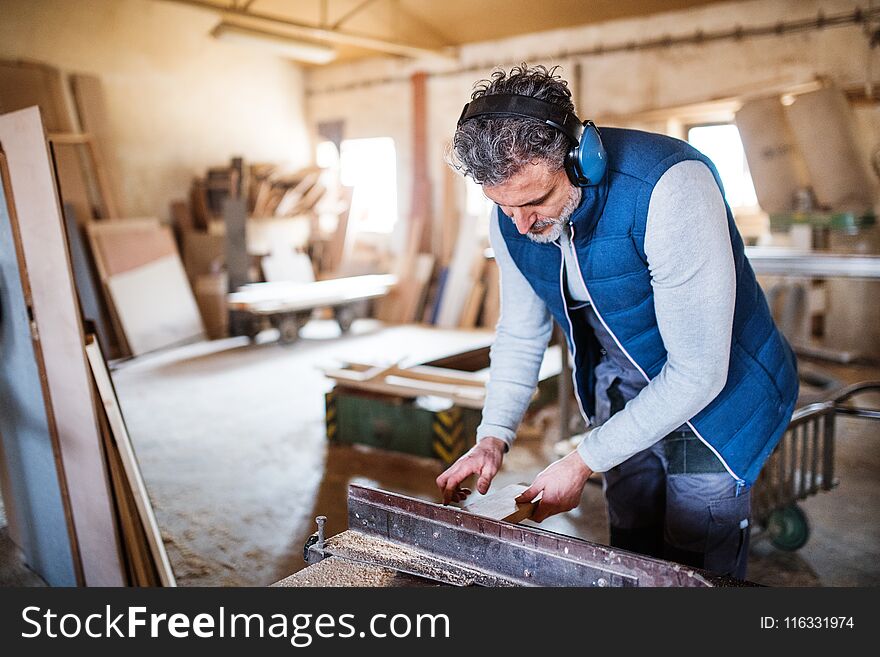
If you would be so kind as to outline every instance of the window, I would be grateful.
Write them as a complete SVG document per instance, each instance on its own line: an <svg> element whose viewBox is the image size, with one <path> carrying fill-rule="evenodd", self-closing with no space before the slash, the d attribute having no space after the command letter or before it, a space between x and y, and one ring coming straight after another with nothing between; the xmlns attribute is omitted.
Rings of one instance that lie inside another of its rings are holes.
<svg viewBox="0 0 880 657"><path fill-rule="evenodd" d="M733 123L695 126L688 129L687 138L689 143L711 159L715 165L723 184L727 201L731 208L756 208L757 200L739 132Z"/></svg>
<svg viewBox="0 0 880 657"><path fill-rule="evenodd" d="M339 154L340 180L342 184L353 188L350 221L354 228L359 231L388 234L392 232L398 218L397 192L396 153L393 139L387 137L343 140Z"/></svg>

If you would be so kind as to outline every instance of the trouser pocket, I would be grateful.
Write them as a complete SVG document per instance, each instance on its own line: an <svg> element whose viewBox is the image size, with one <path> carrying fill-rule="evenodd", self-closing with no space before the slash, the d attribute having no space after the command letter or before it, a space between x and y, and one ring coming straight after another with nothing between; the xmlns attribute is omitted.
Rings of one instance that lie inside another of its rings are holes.
<svg viewBox="0 0 880 657"><path fill-rule="evenodd" d="M667 489L665 533L665 558L720 574L743 578L745 574L750 516L750 490L742 487L737 495L736 483L727 473L700 473L668 476Z"/></svg>
<svg viewBox="0 0 880 657"><path fill-rule="evenodd" d="M715 573L733 576L741 579L745 577L750 526L750 491L744 488L737 496L713 500L708 506L710 519L704 561L704 568Z"/></svg>

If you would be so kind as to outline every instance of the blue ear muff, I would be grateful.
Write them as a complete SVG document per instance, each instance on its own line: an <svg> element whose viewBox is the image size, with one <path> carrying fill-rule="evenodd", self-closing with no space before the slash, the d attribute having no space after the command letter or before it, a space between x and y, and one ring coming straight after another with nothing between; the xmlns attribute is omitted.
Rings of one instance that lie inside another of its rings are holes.
<svg viewBox="0 0 880 657"><path fill-rule="evenodd" d="M584 121L583 126L583 131L578 141L571 149L566 158L565 167L569 178L573 185L584 187L598 184L604 176L607 165L607 155L601 140L598 130L592 121Z"/></svg>
<svg viewBox="0 0 880 657"><path fill-rule="evenodd" d="M553 127L566 135L572 145L565 158L564 164L567 175L573 185L581 187L596 185L601 181L605 173L607 164L607 155L602 143L598 130L592 121L581 122L574 114L556 105L540 99L516 94L493 94L475 99L465 105L459 118L458 125L473 118L490 115L511 116L520 116L535 119Z"/></svg>

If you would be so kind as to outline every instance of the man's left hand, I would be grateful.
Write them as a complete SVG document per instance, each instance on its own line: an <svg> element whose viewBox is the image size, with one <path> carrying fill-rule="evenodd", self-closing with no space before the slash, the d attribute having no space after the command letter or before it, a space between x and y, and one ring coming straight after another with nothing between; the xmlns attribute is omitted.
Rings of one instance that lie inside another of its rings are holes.
<svg viewBox="0 0 880 657"><path fill-rule="evenodd" d="M531 503L541 493L541 498L535 511L530 519L538 523L550 516L573 509L579 504L584 487L592 472L577 452L576 451L553 463L539 473L531 485L516 498L517 503Z"/></svg>

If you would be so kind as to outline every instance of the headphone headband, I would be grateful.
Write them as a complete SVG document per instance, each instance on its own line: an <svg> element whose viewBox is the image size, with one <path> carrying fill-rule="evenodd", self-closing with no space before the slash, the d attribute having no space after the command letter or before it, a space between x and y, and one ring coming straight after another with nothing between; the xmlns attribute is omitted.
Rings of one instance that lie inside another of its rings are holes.
<svg viewBox="0 0 880 657"><path fill-rule="evenodd" d="M565 134L574 145L578 144L584 129L583 125L576 115L550 102L533 97L515 94L494 94L478 97L465 105L458 121L458 125L467 120L483 115L517 116L539 120Z"/></svg>
<svg viewBox="0 0 880 657"><path fill-rule="evenodd" d="M570 145L564 159L565 170L572 184L583 187L599 184L605 174L607 155L596 127L591 121L582 122L575 114L547 101L528 96L503 93L478 97L465 105L458 121L458 126L468 120L482 116L517 116L537 120L558 130L569 139Z"/></svg>

